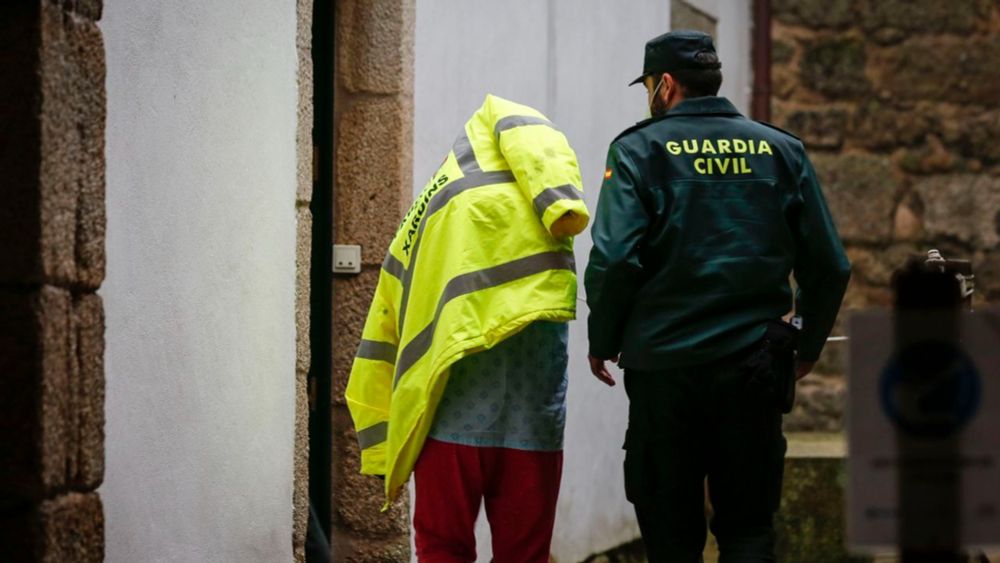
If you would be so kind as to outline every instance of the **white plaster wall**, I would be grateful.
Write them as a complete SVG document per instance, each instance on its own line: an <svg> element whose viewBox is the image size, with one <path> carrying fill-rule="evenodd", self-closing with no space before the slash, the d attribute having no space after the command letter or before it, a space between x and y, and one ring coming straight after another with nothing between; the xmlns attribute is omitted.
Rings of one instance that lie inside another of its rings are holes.
<svg viewBox="0 0 1000 563"><path fill-rule="evenodd" d="M112 563L291 561L295 339L294 312L296 92L295 2L260 0L147 0L105 3L103 29L107 52L107 142L108 272L102 293L107 315L107 475L101 491L107 519L107 560Z"/></svg>
<svg viewBox="0 0 1000 563"><path fill-rule="evenodd" d="M589 209L594 213L603 179L608 145L619 132L647 116L647 95L642 85L627 86L642 70L645 41L669 30L670 5L666 0L631 1L626 11L620 3L590 0L583 7L573 0L556 1L555 81L557 88L548 114L566 134L578 154ZM571 563L640 537L632 506L624 497L622 444L627 423L627 400L620 372L615 372L619 385L609 389L589 372L586 320L589 311L584 302L583 274L592 245L589 229L576 239L579 288L578 320L571 325L570 358L570 381L563 480L552 549L559 563Z"/></svg>
<svg viewBox="0 0 1000 563"><path fill-rule="evenodd" d="M544 110L548 103L549 80L545 73L548 50L548 15L551 9L548 0L507 0L500 2L485 0L416 0L416 13L414 108L414 190L419 192L437 169L466 120L481 106L486 94L490 93Z"/></svg>
<svg viewBox="0 0 1000 563"><path fill-rule="evenodd" d="M752 99L752 6L751 0L685 0L691 5L716 19L717 23L715 42L720 59L723 63L724 80L719 94L730 99L743 114L749 116Z"/></svg>
<svg viewBox="0 0 1000 563"><path fill-rule="evenodd" d="M641 71L645 41L669 30L669 0L629 1L627 9L621 3L598 0L515 0L500 3L486 0L417 0L414 159L415 192L421 189L447 152L462 125L489 92L533 106L543 112L566 133L580 160L588 208L595 210L608 144L620 131L646 116L646 95L642 86L626 87ZM571 325L570 378L564 472L552 550L559 563L579 562L589 555L625 543L640 536L631 506L624 498L621 446L627 421L627 402L622 385L609 389L590 375L586 360L586 307L583 301L582 274L591 245L589 231L576 239L576 254L580 277L579 319ZM482 515L477 535L480 561L490 561L489 533Z"/></svg>

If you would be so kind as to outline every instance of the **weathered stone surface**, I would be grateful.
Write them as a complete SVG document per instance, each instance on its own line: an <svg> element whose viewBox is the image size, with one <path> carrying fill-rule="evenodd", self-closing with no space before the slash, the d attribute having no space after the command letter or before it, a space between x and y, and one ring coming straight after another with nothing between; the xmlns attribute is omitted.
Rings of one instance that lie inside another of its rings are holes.
<svg viewBox="0 0 1000 563"><path fill-rule="evenodd" d="M815 168L840 234L845 241L876 242L886 240L890 237L898 182L886 157L857 154L831 156L819 154L813 157Z"/></svg>
<svg viewBox="0 0 1000 563"><path fill-rule="evenodd" d="M839 148L843 142L848 116L845 110L837 108L827 109L796 110L789 113L785 118L783 126L793 133L800 137L807 147L811 148L834 149Z"/></svg>
<svg viewBox="0 0 1000 563"><path fill-rule="evenodd" d="M309 208L303 205L296 208L297 221L296 228L297 232L296 241L296 299L295 303L296 329L296 370L301 371L308 371L310 363L310 286L311 259L312 247L312 214Z"/></svg>
<svg viewBox="0 0 1000 563"><path fill-rule="evenodd" d="M801 446L795 443L801 439L797 436L789 436L789 454L785 464L785 474L781 508L776 517L775 523L777 534L776 552L778 560L788 563L840 563L868 561L871 559L849 557L845 551L845 537L844 490L846 478L842 438L840 444L815 443ZM801 437L816 442L818 437ZM839 440L834 436L830 436L829 441ZM800 448L805 451L800 453L795 450Z"/></svg>
<svg viewBox="0 0 1000 563"><path fill-rule="evenodd" d="M796 91L799 85L799 76L795 69L783 66L779 67L775 67L772 71L771 78L772 93L774 97L783 100L789 99Z"/></svg>
<svg viewBox="0 0 1000 563"><path fill-rule="evenodd" d="M977 295L991 301L995 301L1000 300L1000 250L987 253L983 253L977 257L973 262L973 269L975 277L976 291Z"/></svg>
<svg viewBox="0 0 1000 563"><path fill-rule="evenodd" d="M44 287L30 292L0 292L0 371L4 378L3 390L0 394L0 496L33 500L44 499L66 483L69 450L76 447L69 438L70 375L74 359L71 355L71 298L67 291Z"/></svg>
<svg viewBox="0 0 1000 563"><path fill-rule="evenodd" d="M66 491L95 489L103 480L103 309L99 297L87 292L75 298L68 292L98 288L104 275L104 160L105 76L103 42L94 20L100 18L102 0L49 0L34 2L5 3L0 9L0 139L0 202L0 284L10 285L0 292L0 372L4 380L0 395L0 539L4 561L102 562L104 520L98 495Z"/></svg>
<svg viewBox="0 0 1000 563"><path fill-rule="evenodd" d="M907 32L901 30L896 28L882 28L873 32L871 36L875 43L885 46L897 44L901 42L907 38Z"/></svg>
<svg viewBox="0 0 1000 563"><path fill-rule="evenodd" d="M65 199L48 219L43 213L43 232L50 228L55 229L46 239L75 261L75 284L95 290L103 280L105 267L105 173L104 150L105 106L105 74L103 41L97 25L93 22L67 16L58 9L47 7L42 10L42 50L40 70L42 78L42 105L41 109L42 149L41 186L43 198L54 193ZM86 6L86 2L77 2L73 5Z"/></svg>
<svg viewBox="0 0 1000 563"><path fill-rule="evenodd" d="M345 542L337 544L341 549L338 554L343 553L343 562L348 563L407 563L411 560L409 542L392 540L374 540L366 538L345 538Z"/></svg>
<svg viewBox="0 0 1000 563"><path fill-rule="evenodd" d="M880 260L880 256L874 251L861 247L849 247L847 250L847 255L852 266L852 276L865 283L876 285L888 285L891 275L891 269Z"/></svg>
<svg viewBox="0 0 1000 563"><path fill-rule="evenodd" d="M792 411L784 417L784 431L789 432L835 432L842 431L844 427L844 409L846 397L846 386L842 376L823 376L816 374L811 374L799 382L797 388L795 405ZM835 344L828 347L839 346L843 348L843 344Z"/></svg>
<svg viewBox="0 0 1000 563"><path fill-rule="evenodd" d="M296 561L305 562L305 541L308 528L309 506L310 501L309 496L309 419L308 372L298 371L296 375L296 394L295 447L294 453L293 476L293 552Z"/></svg>
<svg viewBox="0 0 1000 563"><path fill-rule="evenodd" d="M851 122L850 137L861 146L872 149L883 149L914 144L923 139L926 133L936 127L936 122L929 114L929 108L921 106L911 111L900 111L876 100L867 100L859 104Z"/></svg>
<svg viewBox="0 0 1000 563"><path fill-rule="evenodd" d="M832 342L825 345L813 369L813 373L819 375L826 375L841 374L845 372L847 363L846 360L847 353L844 344L839 342ZM843 327L847 323L843 323L836 327L831 336L843 335Z"/></svg>
<svg viewBox="0 0 1000 563"><path fill-rule="evenodd" d="M95 492L86 494L69 493L58 498L41 504L39 511L42 521L45 549L42 561L53 563L71 561L82 563L101 563L104 559L104 521L102 504L99 495Z"/></svg>
<svg viewBox="0 0 1000 563"><path fill-rule="evenodd" d="M76 379L72 386L72 409L70 422L77 436L76 444L70 445L76 453L70 469L70 478L73 488L82 491L95 490L104 480L104 404L105 390L104 367L104 316L102 299L97 294L86 294L74 299L73 312L75 336L76 368L73 372Z"/></svg>
<svg viewBox="0 0 1000 563"><path fill-rule="evenodd" d="M314 150L312 139L314 120L314 72L312 59L313 21L314 0L296 0L297 27L296 32L298 92L296 143L297 176L296 211L297 215L296 270L296 391L294 464L293 469L293 558L298 563L305 563L305 541L308 527L309 507L309 426L308 374L310 363L310 284L312 237L312 216L308 203L312 201L314 178Z"/></svg>
<svg viewBox="0 0 1000 563"><path fill-rule="evenodd" d="M394 99L373 99L357 103L341 120L337 151L337 183L336 198L337 220L337 241L342 244L361 244L363 265L380 265L411 198L412 162L399 156L410 153L410 128L402 117L410 109L408 105Z"/></svg>
<svg viewBox="0 0 1000 563"><path fill-rule="evenodd" d="M380 511L384 501L383 482L374 476L360 474L360 454L355 433L346 409L342 407L334 407L335 428L341 429L335 435L335 457L338 461L334 469L334 485L339 494L333 504L333 520L343 529L370 537L380 537L385 538L407 536L409 528L408 496L404 492L385 514Z"/></svg>
<svg viewBox="0 0 1000 563"><path fill-rule="evenodd" d="M0 65L5 84L14 84L10 106L0 103L4 131L17 132L0 153L5 173L3 196L5 203L1 224L4 255L13 259L0 276L0 281L12 281L98 287L104 271L104 59L100 33L94 22L66 15L57 5L41 3L31 8L5 8L6 25L23 27L6 35Z"/></svg>
<svg viewBox="0 0 1000 563"><path fill-rule="evenodd" d="M104 57L100 32L93 22L66 14L57 4L37 3L32 6L3 7L0 17L4 41L0 53L0 82L7 84L0 105L0 124L11 141L2 145L0 164L6 178L0 186L0 196L5 204L0 212L0 254L10 258L0 274L0 282L40 283L97 288L104 273Z"/></svg>
<svg viewBox="0 0 1000 563"><path fill-rule="evenodd" d="M942 141L960 156L977 159L984 163L989 164L1000 162L1000 112L978 112L952 119L942 120L941 125L941 131Z"/></svg>
<svg viewBox="0 0 1000 563"><path fill-rule="evenodd" d="M831 334L837 336L847 335L847 320L853 311L874 308L890 308L894 301L894 294L888 286L876 286L870 285L864 281L861 276L853 275L848 286L839 314L836 320ZM845 374L846 362L846 348L841 344L825 348L816 367L816 371L821 374Z"/></svg>
<svg viewBox="0 0 1000 563"><path fill-rule="evenodd" d="M42 499L65 486L82 491L95 490L104 479L104 325L102 301L97 295L87 294L73 300L67 291L44 287L34 292L0 294L3 323L0 327L0 371L6 379L4 392L0 396L0 494L27 499Z"/></svg>
<svg viewBox="0 0 1000 563"><path fill-rule="evenodd" d="M64 10L70 11L89 19L96 21L100 19L102 15L103 5L103 0L57 0L58 4L62 6Z"/></svg>
<svg viewBox="0 0 1000 563"><path fill-rule="evenodd" d="M806 46L800 61L800 69L801 79L804 85L827 96L838 98L855 97L870 92L871 86L865 72L867 58L865 45L862 40L854 37L834 37L826 39L819 39Z"/></svg>
<svg viewBox="0 0 1000 563"><path fill-rule="evenodd" d="M344 390L385 252L412 197L412 115L414 2L410 0L349 0L337 3L337 83L341 110L337 114L335 236L337 243L362 245L362 273L358 276L337 276L334 281L333 366L334 439L335 443L334 492L336 499L330 547L345 561L409 561L405 504L394 508L388 515L379 512L384 498L375 478L358 475L357 446L352 424L344 405Z"/></svg>
<svg viewBox="0 0 1000 563"><path fill-rule="evenodd" d="M38 459L36 477L41 488L35 490L36 499L48 495L57 488L63 486L67 479L67 462L77 445L72 441L72 418L71 403L73 390L70 378L75 368L75 360L73 356L71 296L66 291L43 286L32 298L35 317L35 341L40 347L36 352L38 370L30 375L37 379L28 384L25 389L30 393L38 393L36 405L38 409L29 420L34 427L29 435L34 440Z"/></svg>
<svg viewBox="0 0 1000 563"><path fill-rule="evenodd" d="M313 92L314 88L314 74L312 60L312 26L313 0L297 0L297 28L296 41L298 57L298 91L296 151L297 155L297 193L296 198L298 202L308 202L312 200L314 164L312 133L314 118Z"/></svg>
<svg viewBox="0 0 1000 563"><path fill-rule="evenodd" d="M305 538L308 526L309 500L308 483L309 477L309 420L308 375L311 363L310 336L310 284L312 229L312 215L307 205L301 204L297 208L296 275L296 366L295 394L296 400L293 494L293 555L299 563L305 560Z"/></svg>
<svg viewBox="0 0 1000 563"><path fill-rule="evenodd" d="M391 94L402 93L413 85L414 2L394 0L349 0L337 3L337 20L340 46L338 63L343 86L352 92L367 92L381 94Z"/></svg>
<svg viewBox="0 0 1000 563"><path fill-rule="evenodd" d="M800 24L811 27L824 28L839 28L849 26L854 18L854 12L851 0L773 0L771 5L773 16L780 21L793 24Z"/></svg>
<svg viewBox="0 0 1000 563"><path fill-rule="evenodd" d="M788 41L778 39L774 39L772 43L771 59L773 65L781 65L790 62L794 57L796 48L794 44Z"/></svg>
<svg viewBox="0 0 1000 563"><path fill-rule="evenodd" d="M993 70L1000 65L1000 35L965 37L921 37L912 39L898 46L880 51L872 60L878 90L886 92L889 96L907 100L933 100L938 102L975 103L995 107L1000 101L1000 76Z"/></svg>
<svg viewBox="0 0 1000 563"><path fill-rule="evenodd" d="M1000 241L997 225L997 211L1000 207L1000 178L981 175L960 174L956 175L931 177L919 181L914 187L924 204L924 224L928 235L932 237L951 237L983 249L994 249Z"/></svg>
<svg viewBox="0 0 1000 563"><path fill-rule="evenodd" d="M921 250L919 246L907 244L895 244L883 250L871 250L864 248L853 247L847 249L847 255L851 262L854 277L860 282L875 287L888 287L892 282L892 277L895 272L903 267L911 257L923 255L925 251Z"/></svg>
<svg viewBox="0 0 1000 563"><path fill-rule="evenodd" d="M922 239L924 232L922 219L919 213L914 210L910 205L903 203L897 207L894 217L893 223L893 239L897 241L916 241Z"/></svg>
<svg viewBox="0 0 1000 563"><path fill-rule="evenodd" d="M955 170L962 164L960 159L955 154L948 150L936 135L928 135L926 143L922 146L902 151L899 161L901 169L912 174L928 174L943 173Z"/></svg>
<svg viewBox="0 0 1000 563"><path fill-rule="evenodd" d="M838 325L834 330L834 334L841 335L845 334L846 324L840 326L843 319L849 311L871 308L889 308L893 303L893 292L888 286L875 286L865 283L859 275L858 277L853 277L848 286L842 305L840 318L838 318Z"/></svg>
<svg viewBox="0 0 1000 563"><path fill-rule="evenodd" d="M4 560L13 563L101 563L104 559L104 522L101 501L97 494L68 493L57 498L45 501L33 507L0 517L0 544L4 549Z"/></svg>
<svg viewBox="0 0 1000 563"><path fill-rule="evenodd" d="M859 14L857 21L868 32L886 28L909 32L932 33L948 32L957 33L967 33L974 30L979 22L988 17L991 9L990 0L955 0L944 2L937 0L860 0L858 4Z"/></svg>

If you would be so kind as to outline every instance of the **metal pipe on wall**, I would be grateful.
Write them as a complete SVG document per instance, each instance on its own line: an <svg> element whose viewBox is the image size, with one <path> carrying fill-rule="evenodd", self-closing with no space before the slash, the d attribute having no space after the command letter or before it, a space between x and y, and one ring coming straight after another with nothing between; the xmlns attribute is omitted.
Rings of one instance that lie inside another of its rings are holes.
<svg viewBox="0 0 1000 563"><path fill-rule="evenodd" d="M771 116L771 7L770 0L753 0L753 50L752 54L753 84L751 111L753 119L765 121L769 121Z"/></svg>

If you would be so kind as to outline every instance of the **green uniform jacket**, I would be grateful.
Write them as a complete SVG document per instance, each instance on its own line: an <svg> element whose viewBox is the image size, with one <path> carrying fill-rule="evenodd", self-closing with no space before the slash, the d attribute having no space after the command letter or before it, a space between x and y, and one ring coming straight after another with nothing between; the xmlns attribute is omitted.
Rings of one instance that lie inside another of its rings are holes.
<svg viewBox="0 0 1000 563"><path fill-rule="evenodd" d="M612 142L592 234L594 244L585 276L589 318L590 354L605 360L620 354L623 368L658 370L703 364L746 347L764 336L765 322L788 314L793 304L789 275L793 272L798 285L794 309L803 321L798 357L805 361L816 360L833 326L850 274L850 267L812 166L799 139L769 125L748 120L724 97L703 97L684 100L663 117L646 120L625 131Z"/></svg>

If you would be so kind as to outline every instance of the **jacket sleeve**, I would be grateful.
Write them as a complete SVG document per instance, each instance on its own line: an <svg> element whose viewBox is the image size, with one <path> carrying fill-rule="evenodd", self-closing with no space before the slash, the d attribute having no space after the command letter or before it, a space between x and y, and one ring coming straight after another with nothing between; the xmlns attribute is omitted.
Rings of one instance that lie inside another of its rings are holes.
<svg viewBox="0 0 1000 563"><path fill-rule="evenodd" d="M648 213L639 193L641 187L637 185L638 174L632 161L622 147L612 143L607 160L607 168L592 229L593 246L585 274L585 285L589 310L588 323L590 354L601 359L614 358L621 350L623 329L633 304L633 297L641 284L642 266L640 260L640 248L650 221Z"/></svg>
<svg viewBox="0 0 1000 563"><path fill-rule="evenodd" d="M355 426L361 455L361 474L385 475L389 415L395 362L398 352L395 306L391 297L393 284L399 284L397 280L383 270L371 305L345 393L346 401Z"/></svg>
<svg viewBox="0 0 1000 563"><path fill-rule="evenodd" d="M800 208L793 225L797 248L794 266L794 275L798 288L796 296L796 314L802 318L802 330L799 347L799 357L805 361L815 361L819 356L835 322L850 276L850 266L811 163L803 154L803 164L799 179Z"/></svg>
<svg viewBox="0 0 1000 563"><path fill-rule="evenodd" d="M508 164L524 194L533 204L536 213L547 230L557 238L576 235L585 229L589 221L589 213L583 199L582 183L576 155L563 133L544 117L533 115L509 115L496 122L495 133L500 151Z"/></svg>

